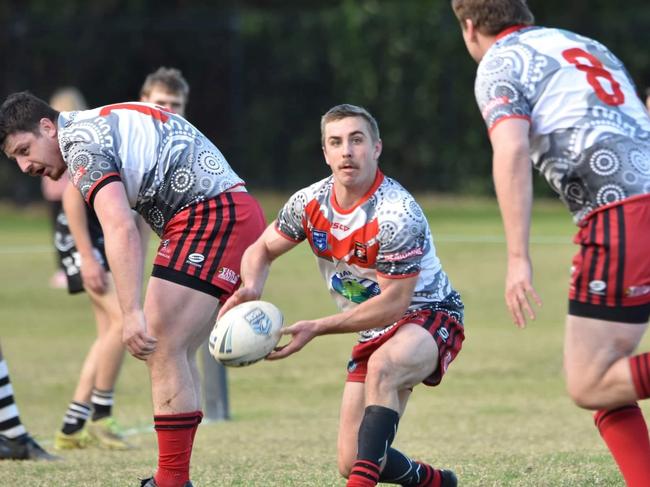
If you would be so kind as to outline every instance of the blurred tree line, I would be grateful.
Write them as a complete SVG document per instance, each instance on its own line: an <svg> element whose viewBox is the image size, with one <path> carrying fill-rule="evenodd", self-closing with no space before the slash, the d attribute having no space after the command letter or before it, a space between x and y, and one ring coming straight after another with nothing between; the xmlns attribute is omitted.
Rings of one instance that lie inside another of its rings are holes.
<svg viewBox="0 0 650 487"><path fill-rule="evenodd" d="M253 189L294 190L329 174L320 152L319 118L330 106L345 102L366 106L378 119L384 143L381 167L414 191L453 192L463 194L491 194L489 142L472 93L476 66L466 52L449 0L203 0L4 0L0 4L0 96L27 89L45 99L58 87L73 85L81 89L91 106L136 99L144 77L160 65L179 67L191 85L188 118L220 147L228 159ZM650 7L646 0L627 0L623 9L620 3L606 0L528 0L539 24L568 28L606 43L626 64L640 90L650 83L649 35ZM0 165L0 199L25 201L40 198L38 182L20 176L16 167L3 161ZM536 190L548 195L543 183Z"/></svg>

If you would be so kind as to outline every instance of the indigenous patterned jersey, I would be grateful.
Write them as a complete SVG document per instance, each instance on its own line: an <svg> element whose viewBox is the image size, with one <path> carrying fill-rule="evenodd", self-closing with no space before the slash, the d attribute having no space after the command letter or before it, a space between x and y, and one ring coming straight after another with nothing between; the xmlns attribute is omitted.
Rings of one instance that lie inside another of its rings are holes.
<svg viewBox="0 0 650 487"><path fill-rule="evenodd" d="M650 193L650 119L623 64L603 45L593 40L564 30L538 27L515 27L502 32L479 64L475 87L478 104L489 130L504 119L516 117L530 120L530 149L533 163L573 213L576 222L598 207L640 194Z"/></svg>
<svg viewBox="0 0 650 487"><path fill-rule="evenodd" d="M425 308L443 309L452 314L461 322L463 306L459 295L454 290L438 259L426 218L416 201L399 183L378 171L372 189L351 209L341 209L336 202L332 176L318 182L295 193L279 212L275 228L281 235L293 241L308 240L331 295L341 310L346 310L380 293L376 275L391 278L419 276L408 312ZM389 329L391 325L361 332L362 341L374 338Z"/></svg>
<svg viewBox="0 0 650 487"><path fill-rule="evenodd" d="M188 206L213 197L243 182L231 168L222 154L203 134L182 117L162 110L154 105L134 102L106 106L90 110L61 113L58 122L59 145L75 186L80 190L87 202L91 204L98 189L110 181L119 180L124 184L129 203L150 225L160 236L166 223L179 211Z"/></svg>

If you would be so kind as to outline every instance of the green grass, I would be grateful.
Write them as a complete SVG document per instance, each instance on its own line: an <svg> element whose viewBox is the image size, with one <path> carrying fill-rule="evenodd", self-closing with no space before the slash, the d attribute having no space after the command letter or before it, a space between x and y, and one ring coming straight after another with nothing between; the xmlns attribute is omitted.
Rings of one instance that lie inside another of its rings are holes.
<svg viewBox="0 0 650 487"><path fill-rule="evenodd" d="M501 225L495 201L422 196L420 200L428 216L443 265L466 303L466 340L464 348L439 388L416 387L394 445L414 457L456 470L463 486L623 486L617 470L592 423L591 415L574 407L564 392L561 357L566 294L574 228L565 210L553 202L535 206L532 253L536 269L535 284L545 301L536 322L523 331L513 327L502 300L505 256ZM336 469L336 441L339 401L353 335L320 337L290 359L228 371L233 421L200 426L192 462L192 478L196 486L343 486ZM23 423L48 447L74 390L81 362L95 332L87 299L46 287L53 263L48 226L42 210L1 207L0 212L0 339L10 370ZM117 387L116 415L124 427L143 430L130 438L138 448L128 453L93 450L63 453L64 461L55 463L7 462L0 464L0 484L56 487L137 485L136 478L150 475L155 469L156 436L146 428L151 424L149 382L144 364L128 357ZM287 322L318 316L334 311L308 249L304 245L277 260L264 297L283 308ZM272 219L283 199L270 196L264 197L267 216Z"/></svg>

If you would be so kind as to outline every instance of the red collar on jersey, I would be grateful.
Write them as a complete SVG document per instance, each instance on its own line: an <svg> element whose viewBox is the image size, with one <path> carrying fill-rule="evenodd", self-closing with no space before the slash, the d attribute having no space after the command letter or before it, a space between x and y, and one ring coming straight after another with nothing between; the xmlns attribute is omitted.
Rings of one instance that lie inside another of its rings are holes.
<svg viewBox="0 0 650 487"><path fill-rule="evenodd" d="M496 35L496 40L499 40L504 37L514 32L516 32L525 28L530 27L529 25L514 25L503 30Z"/></svg>
<svg viewBox="0 0 650 487"><path fill-rule="evenodd" d="M330 201L333 207L338 213L343 214L350 214L358 207L370 198L370 196L374 193L384 180L384 175L378 167L377 169L375 177L372 185L366 193L351 207L347 209L344 209L340 207L336 199L334 188L332 186L332 192L330 197Z"/></svg>

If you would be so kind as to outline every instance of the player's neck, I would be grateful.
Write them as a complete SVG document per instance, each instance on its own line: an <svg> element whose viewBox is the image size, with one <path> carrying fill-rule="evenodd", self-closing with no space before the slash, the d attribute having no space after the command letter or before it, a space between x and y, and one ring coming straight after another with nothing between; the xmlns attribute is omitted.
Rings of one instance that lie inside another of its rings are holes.
<svg viewBox="0 0 650 487"><path fill-rule="evenodd" d="M342 182L335 179L334 184L334 190L333 197L334 201L339 208L343 210L347 210L351 209L360 203L363 199L367 197L380 176L378 170L372 177L362 182L359 182L355 184L343 184Z"/></svg>
<svg viewBox="0 0 650 487"><path fill-rule="evenodd" d="M365 195L369 187L365 191L354 189L350 190L346 188L335 184L335 188L334 198L338 206L343 209L349 209L355 206Z"/></svg>

